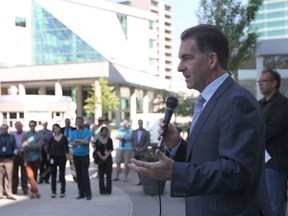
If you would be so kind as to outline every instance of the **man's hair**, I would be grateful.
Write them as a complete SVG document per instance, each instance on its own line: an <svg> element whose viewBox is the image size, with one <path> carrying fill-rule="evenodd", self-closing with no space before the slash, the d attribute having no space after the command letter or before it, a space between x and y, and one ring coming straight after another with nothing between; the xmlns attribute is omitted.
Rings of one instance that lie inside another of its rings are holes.
<svg viewBox="0 0 288 216"><path fill-rule="evenodd" d="M37 126L37 122L33 120L30 120L29 124L29 126L31 122L32 123L36 126Z"/></svg>
<svg viewBox="0 0 288 216"><path fill-rule="evenodd" d="M80 116L79 115L76 119L76 121L78 120L82 120L80 121L84 122L84 118Z"/></svg>
<svg viewBox="0 0 288 216"><path fill-rule="evenodd" d="M215 52L217 54L219 62L221 66L224 70L228 70L227 69L229 54L229 43L226 37L219 29L212 25L201 24L196 26L189 28L182 32L181 36L181 40L183 41L189 39L193 39L196 41L197 47L201 53L206 55L208 56L211 52Z"/></svg>
<svg viewBox="0 0 288 216"><path fill-rule="evenodd" d="M58 123L54 123L56 124L53 124L52 128L54 129L54 127L56 127L60 128L60 125Z"/></svg>
<svg viewBox="0 0 288 216"><path fill-rule="evenodd" d="M281 85L281 78L280 74L276 71L272 69L265 69L267 70L263 70L262 73L271 73L269 74L273 77L270 77L274 80L276 80L277 84L276 83L276 88L279 89Z"/></svg>

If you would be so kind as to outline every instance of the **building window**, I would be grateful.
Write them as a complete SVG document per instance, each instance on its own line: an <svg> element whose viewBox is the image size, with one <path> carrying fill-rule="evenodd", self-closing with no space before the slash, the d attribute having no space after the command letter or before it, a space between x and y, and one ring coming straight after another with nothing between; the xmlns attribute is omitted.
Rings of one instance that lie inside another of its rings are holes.
<svg viewBox="0 0 288 216"><path fill-rule="evenodd" d="M119 20L124 34L127 39L127 31L128 33L127 28L127 16L122 14L117 14Z"/></svg>
<svg viewBox="0 0 288 216"><path fill-rule="evenodd" d="M151 21L149 21L149 29L151 30L155 30L156 29L155 26L156 28L155 22Z"/></svg>
<svg viewBox="0 0 288 216"><path fill-rule="evenodd" d="M40 89L38 88L26 88L26 94L29 95L39 95L40 93Z"/></svg>
<svg viewBox="0 0 288 216"><path fill-rule="evenodd" d="M149 42L149 48L153 49L154 47L155 49L156 43L155 41L150 39Z"/></svg>
<svg viewBox="0 0 288 216"><path fill-rule="evenodd" d="M15 26L24 27L26 27L26 19L24 18L19 17L15 17Z"/></svg>
<svg viewBox="0 0 288 216"><path fill-rule="evenodd" d="M155 58L149 58L149 65L153 66L157 65L157 62Z"/></svg>

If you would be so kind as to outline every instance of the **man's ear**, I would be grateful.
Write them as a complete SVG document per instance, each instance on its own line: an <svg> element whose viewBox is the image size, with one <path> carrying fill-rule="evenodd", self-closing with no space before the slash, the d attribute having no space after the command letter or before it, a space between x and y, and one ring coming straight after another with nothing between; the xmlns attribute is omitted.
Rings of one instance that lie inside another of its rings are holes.
<svg viewBox="0 0 288 216"><path fill-rule="evenodd" d="M215 52L211 52L209 55L209 66L210 70L216 69L214 68L217 66L218 62L218 57L216 53Z"/></svg>
<svg viewBox="0 0 288 216"><path fill-rule="evenodd" d="M275 89L277 85L277 81L274 79L272 82L273 89L274 87Z"/></svg>

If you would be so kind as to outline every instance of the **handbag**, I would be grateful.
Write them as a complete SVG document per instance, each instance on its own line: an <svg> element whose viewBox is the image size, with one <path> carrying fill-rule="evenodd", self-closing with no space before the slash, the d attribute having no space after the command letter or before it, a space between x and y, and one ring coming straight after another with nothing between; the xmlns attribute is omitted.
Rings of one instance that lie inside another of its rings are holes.
<svg viewBox="0 0 288 216"><path fill-rule="evenodd" d="M98 165L102 163L103 161L97 154L96 148L93 153L94 163Z"/></svg>
<svg viewBox="0 0 288 216"><path fill-rule="evenodd" d="M99 147L99 141L98 138L95 144L95 148L96 147L93 153L94 163L98 165L104 162L105 161L101 159L97 154L97 150ZM106 146L105 147L106 149Z"/></svg>

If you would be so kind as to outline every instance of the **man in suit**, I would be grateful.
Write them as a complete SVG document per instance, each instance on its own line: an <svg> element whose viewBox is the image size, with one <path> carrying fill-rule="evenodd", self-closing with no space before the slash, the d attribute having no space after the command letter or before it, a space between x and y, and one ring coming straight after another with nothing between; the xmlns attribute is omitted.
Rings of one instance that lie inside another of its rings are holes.
<svg viewBox="0 0 288 216"><path fill-rule="evenodd" d="M65 127L62 127L60 131L63 135L67 137L67 140L69 140L69 136L71 135L72 131L76 130L76 128L71 126L71 120L68 118L66 118L65 121ZM76 172L73 157L73 149L71 144L69 144L69 149L68 158L70 165L70 170L74 181L76 182Z"/></svg>
<svg viewBox="0 0 288 216"><path fill-rule="evenodd" d="M132 141L133 148L134 152L134 158L138 160L142 160L144 159L147 148L150 143L150 132L143 128L143 120L139 119L138 122L138 129L134 130L133 130L131 139ZM140 175L138 175L139 177L139 181L138 185L140 185L142 184Z"/></svg>
<svg viewBox="0 0 288 216"><path fill-rule="evenodd" d="M227 67L229 51L229 44L227 39L215 26L207 25L198 25L184 31L181 35L181 43L179 51L180 62L178 68L185 78L187 89L196 89L201 93L199 97L199 106L196 103L195 107L201 107L202 111L198 109L194 113L188 142L184 141L180 136L176 128L171 123L163 139L163 143L168 149L170 155L168 158L157 149L156 154L159 160L155 163L149 163L132 159L129 167L143 174L162 180L171 180L171 197L185 197L187 216L206 216L210 215L217 216L227 215L232 216L250 216L259 215L263 199L267 199L266 186L263 182L264 176L264 127L261 109L254 97L245 89L234 82L227 72ZM159 135L163 134L165 122L161 121ZM196 113L199 118L196 122ZM178 162L172 159L178 158Z"/></svg>

